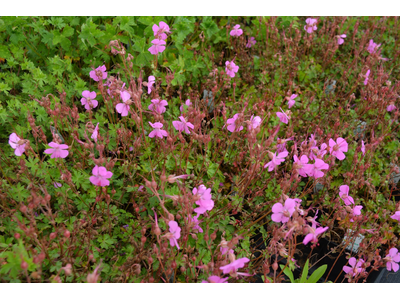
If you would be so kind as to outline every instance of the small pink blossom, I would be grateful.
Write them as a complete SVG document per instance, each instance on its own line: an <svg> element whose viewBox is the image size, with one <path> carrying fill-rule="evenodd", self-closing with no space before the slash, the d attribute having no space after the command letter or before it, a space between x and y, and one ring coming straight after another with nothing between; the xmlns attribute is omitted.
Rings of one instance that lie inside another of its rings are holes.
<svg viewBox="0 0 400 300"><path fill-rule="evenodd" d="M204 185L200 185L198 189L196 188L193 189L192 193L199 196L199 201L198 199L195 203L200 206L196 208L193 211L199 214L202 214L206 212L206 211L210 211L214 206L214 202L211 198L211 188L207 189Z"/></svg>
<svg viewBox="0 0 400 300"><path fill-rule="evenodd" d="M93 177L92 175L89 179L91 183L97 186L109 186L110 183L108 179L112 177L113 173L109 171L104 167L100 167L96 165L93 169L92 171Z"/></svg>
<svg viewBox="0 0 400 300"><path fill-rule="evenodd" d="M340 192L339 193L340 198L344 201L345 205L349 205L354 204L354 199L350 196L349 195L349 186L347 185L341 185L339 188Z"/></svg>
<svg viewBox="0 0 400 300"><path fill-rule="evenodd" d="M322 143L324 144L321 144L320 148L319 148L316 146L311 147L311 151L308 158L313 159L317 158L322 159L323 157L327 152L327 147L328 147L326 143Z"/></svg>
<svg viewBox="0 0 400 300"><path fill-rule="evenodd" d="M381 45L382 44L378 44L374 43L372 39L369 42L369 44L367 48L367 51L371 54L375 53Z"/></svg>
<svg viewBox="0 0 400 300"><path fill-rule="evenodd" d="M233 61L230 62L228 61L227 60L225 64L226 66L225 70L226 74L232 78L234 78L236 73L238 72L239 68Z"/></svg>
<svg viewBox="0 0 400 300"><path fill-rule="evenodd" d="M166 43L164 40L155 39L150 42L153 44L148 50L151 54L156 55L159 53L162 53L165 49L167 47L163 46L167 44Z"/></svg>
<svg viewBox="0 0 400 300"><path fill-rule="evenodd" d="M366 151L364 142L362 139L361 146L361 150L364 156L365 156L365 149Z"/></svg>
<svg viewBox="0 0 400 300"><path fill-rule="evenodd" d="M96 97L96 92L91 92L87 90L86 90L82 92L83 99L82 97L81 100L82 105L84 105L86 110L90 110L98 106L98 101L93 99Z"/></svg>
<svg viewBox="0 0 400 300"><path fill-rule="evenodd" d="M150 110L159 114L161 114L165 112L166 110L165 106L169 105L167 104L169 103L165 100L154 99L150 101L153 103L149 105L148 108Z"/></svg>
<svg viewBox="0 0 400 300"><path fill-rule="evenodd" d="M389 250L389 254L385 257L387 270L397 272L399 269L400 255L397 248L392 248Z"/></svg>
<svg viewBox="0 0 400 300"><path fill-rule="evenodd" d="M61 183L55 182L53 184L55 188L59 188L63 185Z"/></svg>
<svg viewBox="0 0 400 300"><path fill-rule="evenodd" d="M348 143L342 138L337 138L336 142L332 139L329 140L330 153L338 159L340 160L344 160L345 158L344 152L347 152L348 150Z"/></svg>
<svg viewBox="0 0 400 300"><path fill-rule="evenodd" d="M160 23L159 21L159 25L158 27L155 23L152 27L153 33L154 31L154 36L162 40L165 40L167 37L168 36L164 33L170 33L170 28L165 22L161 21Z"/></svg>
<svg viewBox="0 0 400 300"><path fill-rule="evenodd" d="M238 132L242 130L243 130L243 126L237 127L236 121L239 116L239 114L235 114L233 117L233 118L228 119L227 122L228 126L227 127L228 131L233 132Z"/></svg>
<svg viewBox="0 0 400 300"><path fill-rule="evenodd" d="M309 33L311 34L312 32L317 30L317 26L315 25L317 22L317 20L316 19L308 18L306 20L306 25L304 26L304 30L305 30Z"/></svg>
<svg viewBox="0 0 400 300"><path fill-rule="evenodd" d="M24 140L20 139L16 134L17 133L12 133L9 137L9 144L14 150L15 148L14 154L17 156L21 156L25 151L25 144Z"/></svg>
<svg viewBox="0 0 400 300"><path fill-rule="evenodd" d="M248 40L248 41L246 45L247 48L250 48L256 44L256 41L254 37L250 37Z"/></svg>
<svg viewBox="0 0 400 300"><path fill-rule="evenodd" d="M103 80L107 78L106 66L104 65L102 66L100 66L94 70L90 71L89 75L93 80L99 82L97 81Z"/></svg>
<svg viewBox="0 0 400 300"><path fill-rule="evenodd" d="M361 211L363 207L362 205L356 205L358 206L354 206L354 208L352 210L352 214L355 216L361 215Z"/></svg>
<svg viewBox="0 0 400 300"><path fill-rule="evenodd" d="M268 167L268 172L270 172L272 171L286 159L284 159L288 154L287 150L278 154L276 153L272 154L273 156L271 160L271 161L264 165L264 168Z"/></svg>
<svg viewBox="0 0 400 300"><path fill-rule="evenodd" d="M353 277L360 273L364 270L362 267L362 265L365 261L363 259L359 259L358 262L355 257L351 257L348 262L351 267L347 266L343 266L343 270L346 274L350 274Z"/></svg>
<svg viewBox="0 0 400 300"><path fill-rule="evenodd" d="M234 37L238 37L243 34L243 30L241 28L240 30L240 25L235 25L233 29L233 30L230 31L230 35Z"/></svg>
<svg viewBox="0 0 400 300"><path fill-rule="evenodd" d="M69 153L68 150L64 150L69 148L69 146L65 144L60 144L53 142L51 142L48 144L51 148L45 150L44 153L49 154L51 154L51 158L63 158L67 157Z"/></svg>
<svg viewBox="0 0 400 300"><path fill-rule="evenodd" d="M262 121L261 117L257 116L255 118L253 114L250 119L250 124L248 126L248 130L255 129L260 125Z"/></svg>
<svg viewBox="0 0 400 300"><path fill-rule="evenodd" d="M175 129L181 132L181 131L185 131L188 134L190 134L189 128L194 129L194 125L191 123L186 121L184 117L182 116L181 116L178 118L182 121L174 121L172 122Z"/></svg>
<svg viewBox="0 0 400 300"><path fill-rule="evenodd" d="M280 108L282 112L276 112L276 114L280 120L282 122L286 124L288 124L288 123L290 119L290 117Z"/></svg>
<svg viewBox="0 0 400 300"><path fill-rule="evenodd" d="M309 243L310 241L315 244L316 243L318 242L318 235L322 234L323 233L329 229L329 227L323 227L325 228L319 227L317 229L314 223L312 227L309 226L310 233L306 235L303 241L304 246L305 245Z"/></svg>
<svg viewBox="0 0 400 300"><path fill-rule="evenodd" d="M235 273L238 269L244 267L244 265L250 261L250 259L246 258L241 258L235 260L229 264L221 267L220 268L223 272L223 274Z"/></svg>
<svg viewBox="0 0 400 300"><path fill-rule="evenodd" d="M121 98L123 102L116 105L116 111L123 116L127 116L130 109L130 104L132 101L130 100L131 96L127 91L121 91L120 94Z"/></svg>
<svg viewBox="0 0 400 300"><path fill-rule="evenodd" d="M337 40L339 46L340 45L344 43L344 38L348 37L345 35L347 34L341 34L343 35L338 35L335 37L339 40Z"/></svg>
<svg viewBox="0 0 400 300"><path fill-rule="evenodd" d="M314 164L310 165L312 166L308 175L311 177L317 178L316 179L324 176L324 173L320 170L327 170L329 169L329 165L322 160L317 158L316 157Z"/></svg>
<svg viewBox="0 0 400 300"><path fill-rule="evenodd" d="M279 223L280 222L284 223L288 222L288 221L294 212L295 210L296 202L294 199L288 198L285 202L285 206L280 203L275 203L272 207L272 211L273 213L271 217L272 221Z"/></svg>
<svg viewBox="0 0 400 300"><path fill-rule="evenodd" d="M90 283L97 283L99 279L100 274L99 270L99 266L100 268L101 262L95 269L93 272L93 273L88 274L87 277L87 282Z"/></svg>
<svg viewBox="0 0 400 300"><path fill-rule="evenodd" d="M169 221L168 226L169 224L169 232L171 232L167 234L167 236L170 242L170 246L172 247L176 246L178 249L179 250L180 248L177 241L180 237L181 228L179 227L177 222L175 221Z"/></svg>
<svg viewBox="0 0 400 300"><path fill-rule="evenodd" d="M202 283L227 283L227 282L229 278L221 278L218 276L214 275L207 278L208 281L204 280L203 279Z"/></svg>
<svg viewBox="0 0 400 300"><path fill-rule="evenodd" d="M306 155L302 155L300 159L295 155L293 156L294 160L294 168L298 170L299 175L303 177L307 177L310 172L311 172L312 166L311 164L308 164L309 159L308 158Z"/></svg>
<svg viewBox="0 0 400 300"><path fill-rule="evenodd" d="M277 138L277 145L276 143L277 152L280 153L285 151L289 151L286 148L286 143L290 140L292 140L292 138L287 139L283 139Z"/></svg>
<svg viewBox="0 0 400 300"><path fill-rule="evenodd" d="M387 106L387 111L390 112L396 109L396 106L393 104L389 104L391 105Z"/></svg>
<svg viewBox="0 0 400 300"><path fill-rule="evenodd" d="M185 105L186 107L191 106L192 103L191 103L190 99L187 99L185 102L185 104L182 104L180 107L180 111L183 112L184 110Z"/></svg>
<svg viewBox="0 0 400 300"><path fill-rule="evenodd" d="M159 122L155 122L154 124L150 122L149 121L150 126L155 129L149 133L149 137L151 138L156 137L160 138L167 137L168 135L167 131L161 129L163 126L163 124Z"/></svg>
<svg viewBox="0 0 400 300"><path fill-rule="evenodd" d="M395 214L390 217L391 218L395 220L399 221L400 224L400 211L396 211Z"/></svg>
<svg viewBox="0 0 400 300"><path fill-rule="evenodd" d="M155 82L155 77L153 76L149 76L148 79L147 87L148 89L148 94L152 93L151 92L152 87Z"/></svg>
<svg viewBox="0 0 400 300"><path fill-rule="evenodd" d="M189 216L188 220L193 224L193 228L194 232L196 232L203 233L203 229L198 225L203 221L199 221L198 218L201 215L199 214L198 214L194 217Z"/></svg>
<svg viewBox="0 0 400 300"><path fill-rule="evenodd" d="M364 77L365 77L364 84L365 85L367 85L369 79L370 71L371 70L368 70Z"/></svg>
<svg viewBox="0 0 400 300"><path fill-rule="evenodd" d="M92 135L91 136L92 139L96 142L97 142L97 139L99 131L99 124L98 122L94 130Z"/></svg>
<svg viewBox="0 0 400 300"><path fill-rule="evenodd" d="M296 94L292 94L288 100L288 105L289 109L295 104L295 100L293 99L297 98L298 95Z"/></svg>

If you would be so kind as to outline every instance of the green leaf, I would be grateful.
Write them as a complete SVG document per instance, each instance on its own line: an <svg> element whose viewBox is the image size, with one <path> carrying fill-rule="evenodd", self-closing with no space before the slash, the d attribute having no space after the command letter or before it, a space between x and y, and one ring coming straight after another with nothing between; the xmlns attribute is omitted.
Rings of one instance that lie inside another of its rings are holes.
<svg viewBox="0 0 400 300"><path fill-rule="evenodd" d="M309 268L309 261L308 258L303 269L303 271L300 279L300 283L305 283L307 281L307 277Z"/></svg>
<svg viewBox="0 0 400 300"><path fill-rule="evenodd" d="M71 27L67 25L68 26L64 27L62 34L65 37L69 37L73 35L74 31L75 30Z"/></svg>
<svg viewBox="0 0 400 300"><path fill-rule="evenodd" d="M0 58L3 58L8 59L12 57L8 48L6 45L0 45Z"/></svg>
<svg viewBox="0 0 400 300"><path fill-rule="evenodd" d="M323 276L327 268L327 265L323 265L313 272L313 273L309 278L307 282L308 283L317 283L319 279Z"/></svg>
<svg viewBox="0 0 400 300"><path fill-rule="evenodd" d="M294 277L292 272L287 266L286 269L284 265L280 265L281 270L283 270L283 273L290 279L291 283L295 283Z"/></svg>

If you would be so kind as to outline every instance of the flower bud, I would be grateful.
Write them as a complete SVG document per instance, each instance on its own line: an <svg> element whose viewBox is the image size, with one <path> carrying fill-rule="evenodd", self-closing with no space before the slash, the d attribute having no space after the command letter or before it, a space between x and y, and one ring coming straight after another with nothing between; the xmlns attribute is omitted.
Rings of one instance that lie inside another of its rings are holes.
<svg viewBox="0 0 400 300"><path fill-rule="evenodd" d="M50 235L50 240L54 239L57 235L57 233L56 232L52 232Z"/></svg>
<svg viewBox="0 0 400 300"><path fill-rule="evenodd" d="M278 268L278 263L275 261L272 265L272 268L275 272Z"/></svg>
<svg viewBox="0 0 400 300"><path fill-rule="evenodd" d="M64 235L65 238L69 238L70 236L70 232L67 230L65 230L63 235Z"/></svg>
<svg viewBox="0 0 400 300"><path fill-rule="evenodd" d="M19 233L15 233L14 236L17 240L18 239L20 238L20 234Z"/></svg>
<svg viewBox="0 0 400 300"><path fill-rule="evenodd" d="M27 261L26 263L24 260L20 263L22 264L20 265L22 269L26 270L28 267Z"/></svg>

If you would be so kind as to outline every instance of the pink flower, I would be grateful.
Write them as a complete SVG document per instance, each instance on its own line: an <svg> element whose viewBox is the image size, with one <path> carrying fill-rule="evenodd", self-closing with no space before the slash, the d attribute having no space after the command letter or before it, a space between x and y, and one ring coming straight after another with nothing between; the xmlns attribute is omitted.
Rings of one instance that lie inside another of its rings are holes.
<svg viewBox="0 0 400 300"><path fill-rule="evenodd" d="M308 18L306 20L306 25L304 26L304 30L305 30L309 33L311 34L312 32L317 30L317 26L315 25L317 22L317 20L316 19Z"/></svg>
<svg viewBox="0 0 400 300"><path fill-rule="evenodd" d="M282 122L286 124L288 124L288 122L290 119L290 117L280 108L282 112L276 112L276 114L280 120Z"/></svg>
<svg viewBox="0 0 400 300"><path fill-rule="evenodd" d="M377 50L381 45L382 44L378 44L374 43L372 39L369 42L369 44L367 48L367 51L371 54L375 53Z"/></svg>
<svg viewBox="0 0 400 300"><path fill-rule="evenodd" d="M248 125L248 130L255 129L260 125L262 121L260 117L258 116L254 117L254 115L252 115L250 121L250 125Z"/></svg>
<svg viewBox="0 0 400 300"><path fill-rule="evenodd" d="M247 48L250 48L256 44L256 41L254 37L250 37L248 40L248 41L246 45Z"/></svg>
<svg viewBox="0 0 400 300"><path fill-rule="evenodd" d="M226 68L225 70L226 74L232 78L235 77L235 73L237 73L239 68L232 60L232 62L226 61L225 66L226 64Z"/></svg>
<svg viewBox="0 0 400 300"><path fill-rule="evenodd" d="M176 246L178 249L179 250L180 248L177 241L180 237L181 228L179 227L177 222L175 221L169 221L168 226L169 224L169 229L170 233L167 234L167 236L170 242L170 246L172 247Z"/></svg>
<svg viewBox="0 0 400 300"><path fill-rule="evenodd" d="M315 224L314 223L312 227L309 226L310 233L306 235L303 241L304 246L305 245L312 241L314 244L318 242L318 238L317 236L323 233L330 228L328 227L321 228L323 227L316 228Z"/></svg>
<svg viewBox="0 0 400 300"><path fill-rule="evenodd" d="M286 143L290 140L292 140L292 138L287 139L283 139L277 138L277 145L276 143L277 152L280 153L288 150L286 148Z"/></svg>
<svg viewBox="0 0 400 300"><path fill-rule="evenodd" d="M324 173L320 170L327 170L329 169L329 165L322 160L317 158L316 157L314 164L311 165L311 170L310 168L309 176L316 178L316 179L324 176Z"/></svg>
<svg viewBox="0 0 400 300"><path fill-rule="evenodd" d="M81 100L81 104L85 106L86 110L90 110L98 106L98 102L97 100L93 100L96 96L96 92L91 92L87 90L86 90L82 92L83 99L82 97Z"/></svg>
<svg viewBox="0 0 400 300"><path fill-rule="evenodd" d="M345 158L345 156L343 152L347 152L348 150L348 143L342 138L337 138L336 142L332 139L329 140L330 152L330 153L338 159L340 160L344 160Z"/></svg>
<svg viewBox="0 0 400 300"><path fill-rule="evenodd" d="M167 37L168 36L164 33L170 33L170 29L168 25L165 22L161 21L158 27L155 23L152 27L153 33L154 31L154 36L162 40L165 40Z"/></svg>
<svg viewBox="0 0 400 300"><path fill-rule="evenodd" d="M324 150L328 147L326 143L322 143L324 144L321 144L320 149L316 146L315 146L311 147L311 151L309 155L309 158L312 159L318 158L322 159L322 158L327 152L327 150ZM316 143L314 144L316 145Z"/></svg>
<svg viewBox="0 0 400 300"><path fill-rule="evenodd" d="M222 270L224 274L234 273L240 268L244 267L245 264L250 261L248 258L241 258L235 260L229 264L225 266L220 267L220 270Z"/></svg>
<svg viewBox="0 0 400 300"><path fill-rule="evenodd" d="M293 99L297 98L298 95L296 94L292 94L288 100L288 105L289 109L295 104L295 100Z"/></svg>
<svg viewBox="0 0 400 300"><path fill-rule="evenodd" d="M198 214L194 217L189 216L188 220L193 224L193 228L194 232L196 232L203 233L203 229L198 225L203 221L199 221L198 218L201 215L199 214Z"/></svg>
<svg viewBox="0 0 400 300"><path fill-rule="evenodd" d="M360 205L356 205L358 206L354 206L354 208L352 210L352 214L355 216L361 215L361 209L364 207ZM354 220L352 219L349 220L352 222L354 222Z"/></svg>
<svg viewBox="0 0 400 300"><path fill-rule="evenodd" d="M236 37L234 36L238 37L243 34L243 30L241 28L240 30L240 25L235 25L233 30L230 31L230 35L234 37Z"/></svg>
<svg viewBox="0 0 400 300"><path fill-rule="evenodd" d="M236 121L239 116L239 114L235 114L233 117L233 118L228 119L227 122L228 126L227 127L228 131L233 132L238 132L242 130L243 130L243 126L237 127Z"/></svg>
<svg viewBox="0 0 400 300"><path fill-rule="evenodd" d="M391 218L400 222L400 211L396 211L394 215L391 216Z"/></svg>
<svg viewBox="0 0 400 300"><path fill-rule="evenodd" d="M366 151L364 142L362 139L361 146L361 150L364 156L365 156L365 149Z"/></svg>
<svg viewBox="0 0 400 300"><path fill-rule="evenodd" d="M364 262L364 260L359 258L358 263L355 257L351 257L348 262L351 267L345 266L343 266L343 270L346 274L350 274L353 277L362 272L364 269L361 267Z"/></svg>
<svg viewBox="0 0 400 300"><path fill-rule="evenodd" d="M87 282L90 283L97 283L99 279L100 273L98 271L101 264L101 263L95 268L94 272L87 275Z"/></svg>
<svg viewBox="0 0 400 300"><path fill-rule="evenodd" d="M153 85L155 82L155 77L153 76L149 76L148 79L147 87L148 89L148 94L152 93L151 92L151 89Z"/></svg>
<svg viewBox="0 0 400 300"><path fill-rule="evenodd" d="M148 49L151 54L156 55L159 53L162 53L165 49L166 47L162 45L166 45L166 42L163 40L155 39L150 42L153 44L149 49Z"/></svg>
<svg viewBox="0 0 400 300"><path fill-rule="evenodd" d="M392 271L397 272L399 269L400 255L397 248L392 248L389 250L389 254L385 257L386 262L387 260L386 266L388 271Z"/></svg>
<svg viewBox="0 0 400 300"><path fill-rule="evenodd" d="M43 152L47 154L52 154L51 157L52 158L63 158L67 157L69 153L68 150L64 150L69 148L69 146L65 144L59 144L54 142L50 142L48 145L53 148L47 149Z"/></svg>
<svg viewBox="0 0 400 300"><path fill-rule="evenodd" d="M107 78L106 66L104 65L102 66L100 66L94 70L90 71L89 75L93 80L99 82L97 81L103 80Z"/></svg>
<svg viewBox="0 0 400 300"><path fill-rule="evenodd" d="M202 283L227 283L227 282L229 278L221 278L218 276L212 275L214 276L210 276L207 280L209 281L203 280Z"/></svg>
<svg viewBox="0 0 400 300"><path fill-rule="evenodd" d="M347 34L341 34L343 35L338 35L335 37L339 40L337 40L339 46L340 45L344 43L344 38L348 37L345 35Z"/></svg>
<svg viewBox="0 0 400 300"><path fill-rule="evenodd" d="M154 99L150 101L153 103L149 105L148 108L150 110L159 114L161 114L165 112L166 110L165 106L169 105L167 104L169 103L165 100Z"/></svg>
<svg viewBox="0 0 400 300"><path fill-rule="evenodd" d="M389 104L391 105L387 106L387 111L390 112L396 109L396 106L393 104Z"/></svg>
<svg viewBox="0 0 400 300"><path fill-rule="evenodd" d="M180 131L180 132L184 130L187 134L190 134L189 128L194 129L194 125L191 123L186 121L184 117L182 116L181 116L178 118L182 121L173 121L172 123L176 130Z"/></svg>
<svg viewBox="0 0 400 300"><path fill-rule="evenodd" d="M206 211L210 211L214 206L214 202L211 198L211 188L207 189L204 185L200 185L198 189L194 187L193 192L192 190L193 195L198 195L199 199L195 203L200 206L196 208L193 211L199 214L202 214L206 212Z"/></svg>
<svg viewBox="0 0 400 300"><path fill-rule="evenodd" d="M280 222L284 223L288 222L288 221L294 212L295 210L296 202L294 199L288 198L285 202L285 203L284 207L281 203L275 203L272 207L272 211L273 213L271 217L272 221L276 222Z"/></svg>
<svg viewBox="0 0 400 300"><path fill-rule="evenodd" d="M190 100L191 99L187 99L185 102L185 104L182 104L180 107L180 111L183 112L185 105L187 107L191 105L192 104Z"/></svg>
<svg viewBox="0 0 400 300"><path fill-rule="evenodd" d="M339 188L340 192L339 193L340 198L344 201L345 205L349 205L354 204L354 199L350 196L349 195L349 186L347 185L341 185Z"/></svg>
<svg viewBox="0 0 400 300"><path fill-rule="evenodd" d="M306 155L302 155L300 159L295 155L293 157L295 162L293 167L298 170L299 175L303 177L307 177L308 176L307 174L311 172L312 166L311 164L308 164L309 159L308 158Z"/></svg>
<svg viewBox="0 0 400 300"><path fill-rule="evenodd" d="M277 155L276 153L271 155L273 155L273 156L270 162L268 162L265 166L264 164L264 168L268 167L268 172L270 172L272 171L285 160L284 158L289 154L287 153L289 152L285 151L283 152L282 152Z"/></svg>
<svg viewBox="0 0 400 300"><path fill-rule="evenodd" d="M22 140L15 134L17 133L12 133L9 137L9 144L14 150L15 148L14 154L17 156L21 156L25 151L25 144L24 140Z"/></svg>
<svg viewBox="0 0 400 300"><path fill-rule="evenodd" d="M149 121L150 126L154 128L154 130L149 133L149 137L151 138L155 137L162 138L165 136L166 138L168 135L167 131L161 129L163 126L163 124L159 122L155 122L154 124L150 122Z"/></svg>
<svg viewBox="0 0 400 300"><path fill-rule="evenodd" d="M59 188L63 185L61 183L55 182L53 184L55 188Z"/></svg>
<svg viewBox="0 0 400 300"><path fill-rule="evenodd" d="M95 128L91 137L96 143L97 141L97 139L99 131L99 124L98 122Z"/></svg>
<svg viewBox="0 0 400 300"><path fill-rule="evenodd" d="M108 179L112 177L113 173L109 171L104 167L100 167L96 165L93 169L92 171L93 177L92 175L89 179L91 183L97 186L109 186L110 183Z"/></svg>
<svg viewBox="0 0 400 300"><path fill-rule="evenodd" d="M369 69L365 75L364 85L367 85L369 79L370 71Z"/></svg>
<svg viewBox="0 0 400 300"><path fill-rule="evenodd" d="M123 116L127 116L130 109L130 105L132 101L130 100L131 96L127 91L121 91L120 94L121 98L123 101L123 103L120 103L116 105L116 111Z"/></svg>

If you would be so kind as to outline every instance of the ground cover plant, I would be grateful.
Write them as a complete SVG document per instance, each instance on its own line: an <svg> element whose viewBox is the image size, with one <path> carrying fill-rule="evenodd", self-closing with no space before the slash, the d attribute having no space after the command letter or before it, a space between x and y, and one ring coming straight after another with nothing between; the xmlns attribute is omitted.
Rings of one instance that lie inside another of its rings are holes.
<svg viewBox="0 0 400 300"><path fill-rule="evenodd" d="M310 282L365 282L378 270L399 271L400 206L397 185L399 177L399 38L400 24L398 18L348 17L1 17L0 22L0 282Z"/></svg>

